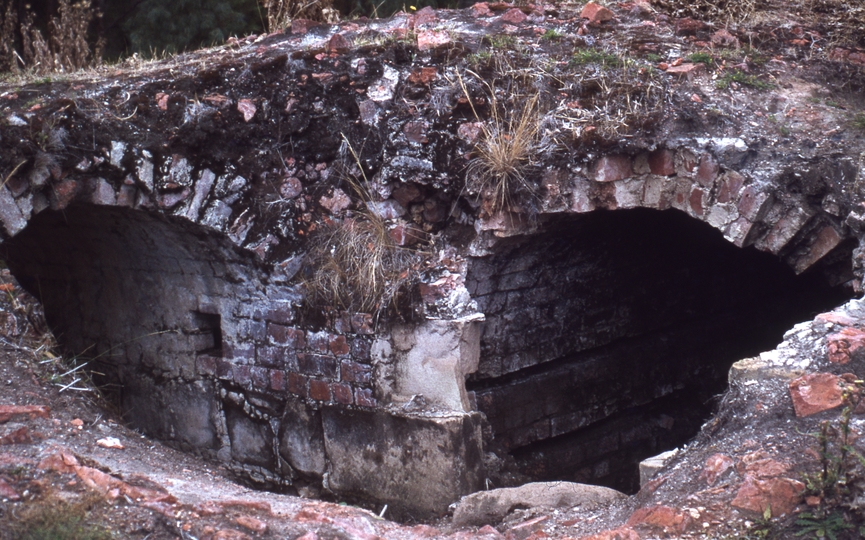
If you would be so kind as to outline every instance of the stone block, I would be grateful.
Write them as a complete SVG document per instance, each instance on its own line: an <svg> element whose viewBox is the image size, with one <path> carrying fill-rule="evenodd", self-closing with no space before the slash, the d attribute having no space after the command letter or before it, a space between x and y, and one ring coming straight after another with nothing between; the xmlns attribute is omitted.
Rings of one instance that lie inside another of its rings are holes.
<svg viewBox="0 0 865 540"><path fill-rule="evenodd" d="M764 192L760 192L755 186L749 185L743 189L738 202L738 210L740 215L752 222L759 221L763 218L770 207L773 199L771 195Z"/></svg>
<svg viewBox="0 0 865 540"><path fill-rule="evenodd" d="M225 419L231 446L231 455L233 459L241 463L259 466L273 470L276 461L273 451L274 434L269 423L252 419L243 412L239 407L226 405L225 410Z"/></svg>
<svg viewBox="0 0 865 540"><path fill-rule="evenodd" d="M350 385L343 383L332 383L330 386L331 393L333 401L342 405L351 405L353 401L353 392Z"/></svg>
<svg viewBox="0 0 865 540"><path fill-rule="evenodd" d="M515 508L544 510L561 509L588 511L603 505L626 498L625 494L610 488L569 482L538 482L525 484L518 487L493 489L479 492L463 497L456 506L453 515L453 524L459 527L497 524Z"/></svg>
<svg viewBox="0 0 865 540"><path fill-rule="evenodd" d="M395 326L392 333L396 364L396 374L394 401L407 401L417 394L422 394L426 399L427 403L455 411L469 411L470 407L465 388L465 377L477 370L479 360L482 314L468 317L452 320L430 320L417 324Z"/></svg>
<svg viewBox="0 0 865 540"><path fill-rule="evenodd" d="M280 425L279 444L279 453L294 469L304 474L315 475L322 475L326 469L325 444L320 412L314 410L298 399L289 399L286 405Z"/></svg>
<svg viewBox="0 0 865 540"><path fill-rule="evenodd" d="M709 196L708 192L700 187L694 186L689 195L689 208L692 215L698 218L703 218L705 214Z"/></svg>
<svg viewBox="0 0 865 540"><path fill-rule="evenodd" d="M799 481L786 478L779 478L757 479L748 475L731 503L731 506L761 514L769 510L773 517L780 516L791 513L801 501L806 487Z"/></svg>
<svg viewBox="0 0 865 540"><path fill-rule="evenodd" d="M678 449L673 449L640 461L639 466L640 484L641 488L648 484L651 480L666 464L666 463L678 453Z"/></svg>
<svg viewBox="0 0 865 540"><path fill-rule="evenodd" d="M306 337L304 332L295 328L275 323L267 323L267 336L272 344L281 345L297 349L301 349L306 347Z"/></svg>
<svg viewBox="0 0 865 540"><path fill-rule="evenodd" d="M726 226L738 218L738 213L734 205L728 204L720 204L716 203L710 207L707 215L706 220L711 226L722 231L726 230Z"/></svg>
<svg viewBox="0 0 865 540"><path fill-rule="evenodd" d="M429 51L449 44L451 40L450 36L447 31L426 30L417 33L417 46L419 51Z"/></svg>
<svg viewBox="0 0 865 540"><path fill-rule="evenodd" d="M724 231L724 237L738 247L745 247L753 243L753 238L750 234L753 228L753 223L744 217L740 217L728 225Z"/></svg>
<svg viewBox="0 0 865 540"><path fill-rule="evenodd" d="M657 506L645 507L637 510L631 515L627 521L627 526L646 526L661 529L666 532L673 533L683 533L687 528L691 520L690 516L680 511L667 506Z"/></svg>
<svg viewBox="0 0 865 540"><path fill-rule="evenodd" d="M591 187L589 182L582 178L574 178L571 182L571 201L570 208L572 212L581 213L589 212L595 209L591 196Z"/></svg>
<svg viewBox="0 0 865 540"><path fill-rule="evenodd" d="M462 496L481 489L484 476L479 413L443 415L434 418L404 414L397 415L378 411L325 407L321 411L326 449L330 460L329 487L336 493L389 504L389 516L397 518L409 515L420 518L443 515L450 504Z"/></svg>
<svg viewBox="0 0 865 540"><path fill-rule="evenodd" d="M662 197L663 190L669 181L666 177L658 176L647 176L643 183L642 203L641 206L651 208L659 208Z"/></svg>
<svg viewBox="0 0 865 540"><path fill-rule="evenodd" d="M370 384L372 377L372 370L371 366L366 365L351 361L345 360L341 362L340 375L340 380L345 382L361 384Z"/></svg>
<svg viewBox="0 0 865 540"><path fill-rule="evenodd" d="M0 188L0 222L2 222L5 230L12 237L26 226L26 221L19 207L16 203L14 198L5 185Z"/></svg>
<svg viewBox="0 0 865 540"><path fill-rule="evenodd" d="M302 375L295 373L288 373L288 391L293 394L305 398L308 394L308 378Z"/></svg>
<svg viewBox="0 0 865 540"><path fill-rule="evenodd" d="M745 180L744 176L734 171L728 171L719 178L718 184L717 201L720 203L729 203L737 200ZM698 179L700 174L698 170ZM702 161L701 168L702 170Z"/></svg>
<svg viewBox="0 0 865 540"><path fill-rule="evenodd" d="M615 195L617 208L624 209L635 208L641 206L642 200L642 193L644 188L644 184L642 180L632 179L615 182Z"/></svg>

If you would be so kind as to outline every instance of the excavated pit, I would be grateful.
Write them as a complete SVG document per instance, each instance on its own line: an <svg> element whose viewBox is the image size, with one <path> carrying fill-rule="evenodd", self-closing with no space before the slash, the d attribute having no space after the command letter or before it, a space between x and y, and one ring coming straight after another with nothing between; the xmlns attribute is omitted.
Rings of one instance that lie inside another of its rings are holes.
<svg viewBox="0 0 865 540"><path fill-rule="evenodd" d="M712 413L715 399L725 388L731 363L776 347L787 329L852 297L850 289L837 285L848 273L851 245L842 244L818 266L798 276L777 258L751 248L739 249L724 239L719 231L678 211L633 210L598 211L542 224L540 233L503 240L491 255L471 260L466 285L486 317L479 368L467 384L489 421L499 453L512 455L519 473L533 481L564 480L604 485L632 493L639 488L638 461L688 442Z"/></svg>

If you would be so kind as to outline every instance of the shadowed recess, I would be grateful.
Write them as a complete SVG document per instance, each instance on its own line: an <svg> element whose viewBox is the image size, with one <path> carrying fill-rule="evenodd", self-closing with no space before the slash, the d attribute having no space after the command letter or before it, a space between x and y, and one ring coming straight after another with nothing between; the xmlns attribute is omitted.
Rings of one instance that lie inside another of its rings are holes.
<svg viewBox="0 0 865 540"><path fill-rule="evenodd" d="M605 485L629 492L638 490L638 461L688 442L712 412L714 398L725 389L727 373L733 362L775 348L788 328L852 297L849 288L829 285L845 278L853 245L842 244L818 266L799 276L775 257L751 248L740 249L725 240L719 231L678 211L632 210L593 213L546 223L541 234L505 240L491 256L472 259L466 284L487 319L482 339L480 367L467 384L490 421L498 453L513 456L517 475L526 480L566 480Z"/></svg>

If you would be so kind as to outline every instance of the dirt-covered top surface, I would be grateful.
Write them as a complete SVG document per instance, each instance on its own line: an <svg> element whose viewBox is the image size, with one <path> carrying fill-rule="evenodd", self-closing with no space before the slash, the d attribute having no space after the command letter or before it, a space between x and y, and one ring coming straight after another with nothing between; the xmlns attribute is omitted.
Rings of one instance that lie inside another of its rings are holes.
<svg viewBox="0 0 865 540"><path fill-rule="evenodd" d="M116 188L126 183L141 190L140 204L165 212L187 212L193 180L208 169L218 176L214 196L226 204L203 218L207 224L233 232L236 241L271 262L281 262L299 252L314 225L358 202L346 180L370 180L371 198L420 201L428 207L400 215L427 233L436 233L484 214L471 197L485 186L466 185L466 172L489 125L507 128L523 114L540 128L519 173L536 186L543 171L554 167L582 174L600 154L686 145L709 148L724 158L723 166L747 171L753 181L811 195L818 205L829 191L835 194L842 216L859 202L858 186L851 185L865 141L865 119L862 115L865 55L853 45L831 40L831 28L816 12L782 6L752 15L744 24L676 17L662 5L634 2L587 9L583 4L527 5L479 3L467 10L400 13L387 20L353 20L331 25L298 20L287 31L235 40L223 46L152 62L129 61L95 71L34 81L0 83L0 172L14 194L84 176L104 178ZM839 163L842 173L801 175L826 158ZM418 192L396 197L393 190L405 185ZM516 202L532 212L532 196ZM456 203L460 211L439 211Z"/></svg>

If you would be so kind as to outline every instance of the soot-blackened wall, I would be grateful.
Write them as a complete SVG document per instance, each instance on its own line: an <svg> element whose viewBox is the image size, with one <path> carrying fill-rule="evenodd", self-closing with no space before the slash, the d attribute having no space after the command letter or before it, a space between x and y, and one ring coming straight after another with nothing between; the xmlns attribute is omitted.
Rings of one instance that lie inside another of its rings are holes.
<svg viewBox="0 0 865 540"><path fill-rule="evenodd" d="M522 472L538 479L562 479L605 484L627 490L636 488L636 461L689 440L709 413L711 397L723 390L729 366L736 360L775 347L788 327L848 298L846 290L828 287L816 271L798 277L772 255L732 246L716 230L677 211L634 210L600 211L544 224L543 233L504 241L493 255L472 260L466 284L487 319L482 339L480 367L468 384L491 424L498 445L515 456Z"/></svg>

